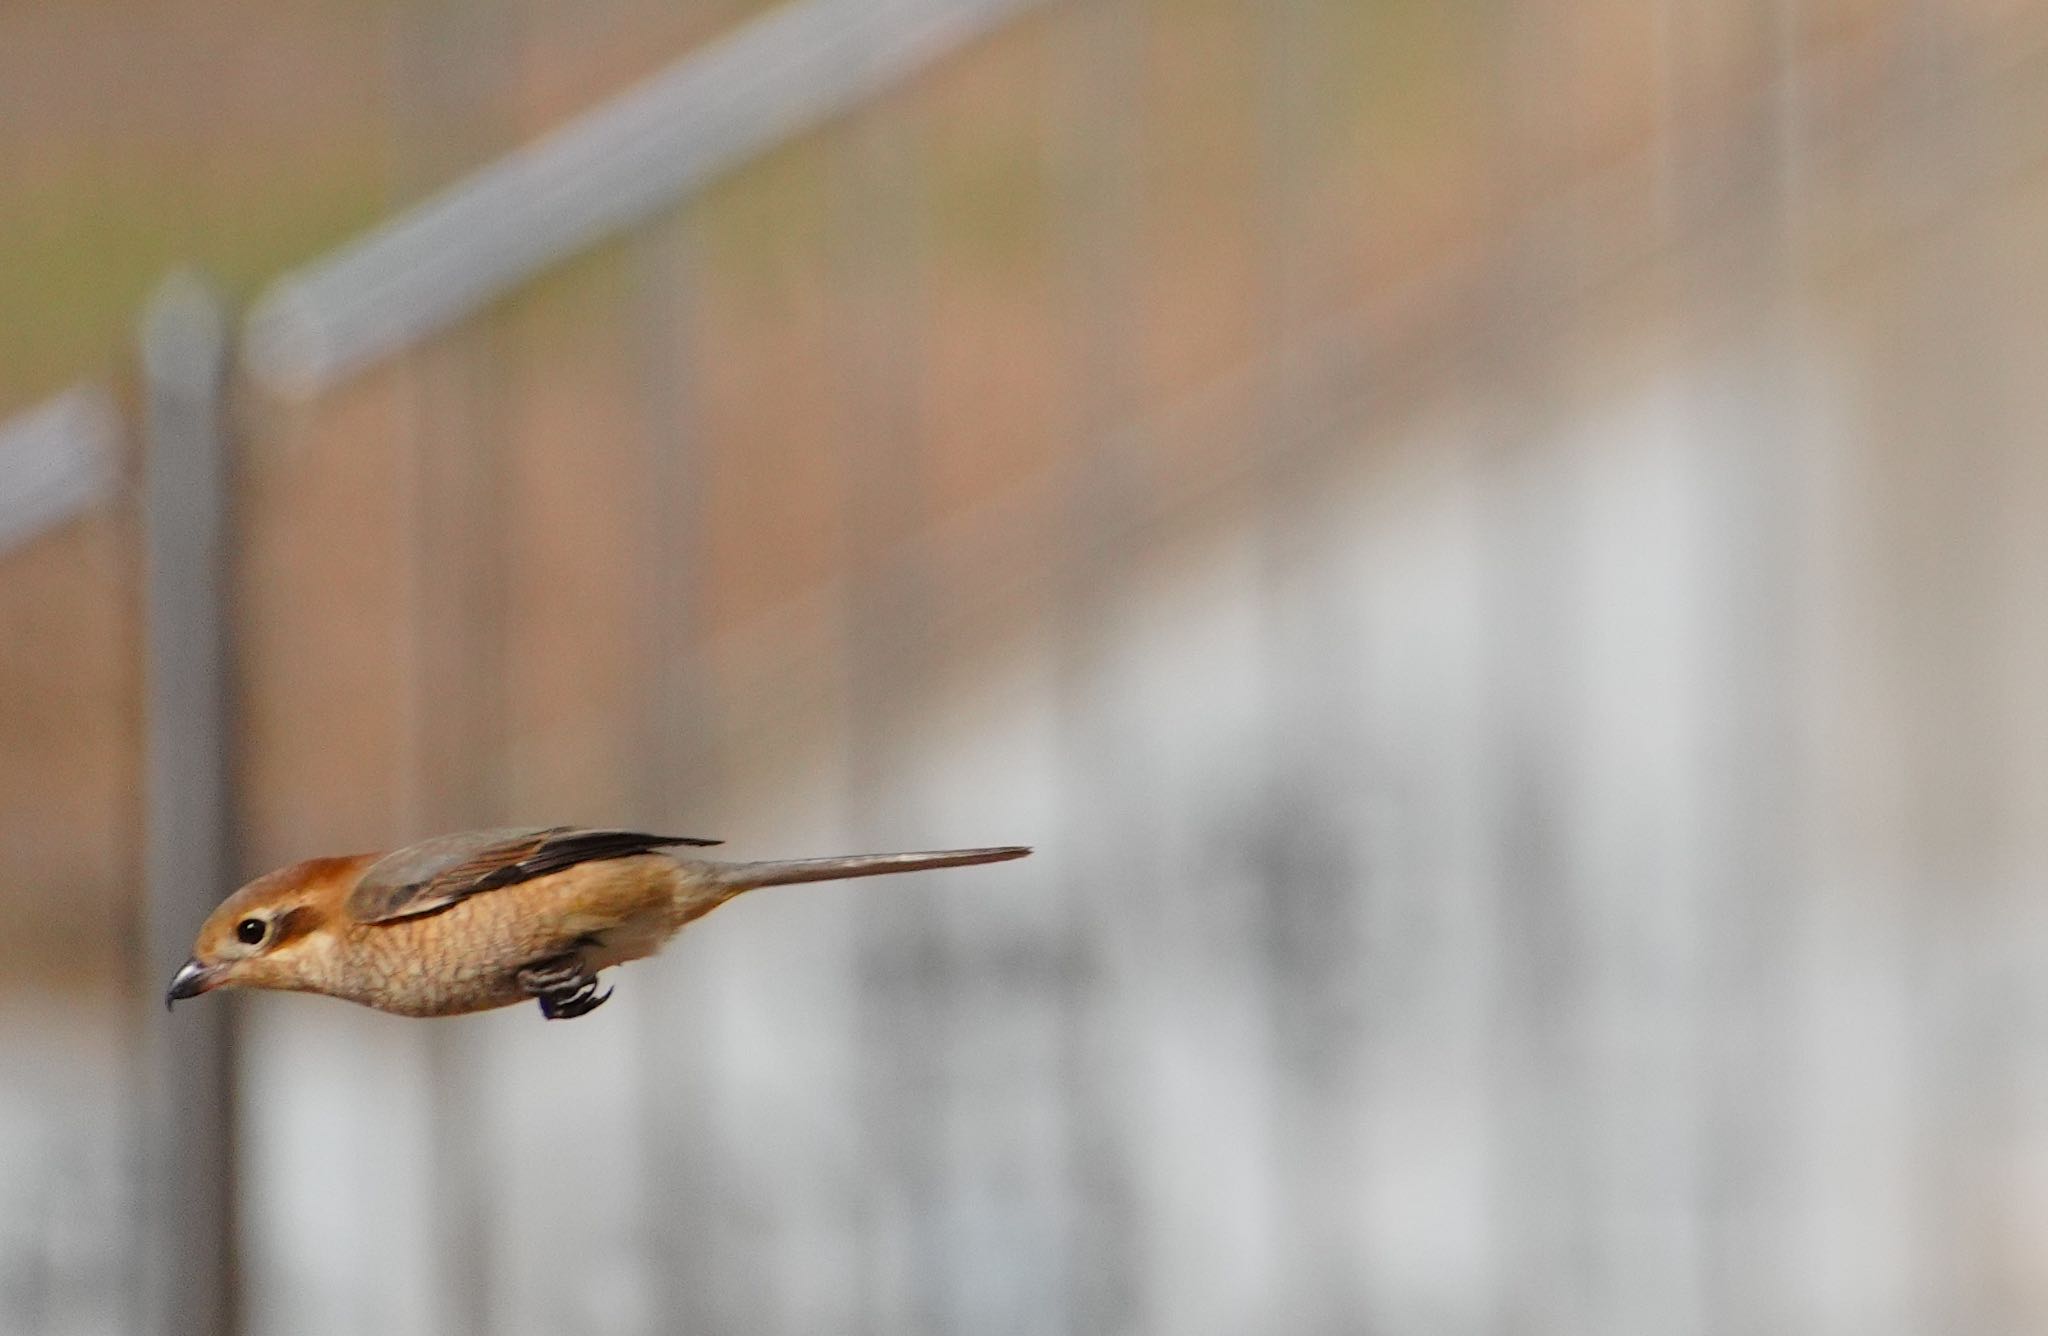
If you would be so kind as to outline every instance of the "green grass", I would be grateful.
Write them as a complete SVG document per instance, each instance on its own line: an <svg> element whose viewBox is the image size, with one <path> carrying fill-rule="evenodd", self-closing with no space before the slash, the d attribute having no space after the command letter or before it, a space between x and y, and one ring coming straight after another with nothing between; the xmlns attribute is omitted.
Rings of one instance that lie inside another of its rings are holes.
<svg viewBox="0 0 2048 1336"><path fill-rule="evenodd" d="M330 145L297 161L241 164L233 175L163 160L73 159L63 170L10 184L0 200L0 411L20 405L100 367L117 366L127 354L136 314L161 276L174 265L193 264L210 274L232 298L246 298L277 272L372 223L384 209L385 165L370 149Z"/></svg>

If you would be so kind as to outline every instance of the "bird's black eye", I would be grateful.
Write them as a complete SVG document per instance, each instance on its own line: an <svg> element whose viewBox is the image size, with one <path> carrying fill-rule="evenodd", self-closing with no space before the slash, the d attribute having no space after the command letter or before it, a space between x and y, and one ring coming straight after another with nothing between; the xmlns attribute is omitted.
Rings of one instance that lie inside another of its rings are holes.
<svg viewBox="0 0 2048 1336"><path fill-rule="evenodd" d="M264 920L252 917L243 919L236 925L235 932L238 940L243 944L253 946L261 943L267 934L268 928Z"/></svg>

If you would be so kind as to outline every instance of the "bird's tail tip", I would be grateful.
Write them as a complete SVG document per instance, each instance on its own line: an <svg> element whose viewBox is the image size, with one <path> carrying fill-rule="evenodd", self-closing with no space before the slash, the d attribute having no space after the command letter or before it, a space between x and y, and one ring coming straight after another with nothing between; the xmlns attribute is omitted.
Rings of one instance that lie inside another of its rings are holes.
<svg viewBox="0 0 2048 1336"><path fill-rule="evenodd" d="M771 862L727 864L720 869L720 879L728 884L754 887L969 866L1014 860L1032 854L1032 846L1012 845L919 852L846 856Z"/></svg>

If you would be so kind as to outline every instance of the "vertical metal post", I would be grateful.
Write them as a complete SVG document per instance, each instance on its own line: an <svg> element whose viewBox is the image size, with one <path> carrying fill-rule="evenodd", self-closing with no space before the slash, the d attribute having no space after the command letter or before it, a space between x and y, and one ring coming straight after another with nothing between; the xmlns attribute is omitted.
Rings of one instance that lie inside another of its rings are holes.
<svg viewBox="0 0 2048 1336"><path fill-rule="evenodd" d="M643 437L646 441L642 552L636 566L642 583L643 726L637 819L653 830L695 830L685 808L703 800L717 782L709 720L713 714L703 649L707 557L702 444L694 382L699 248L693 214L651 228L632 247L638 282L630 313L637 332ZM641 1206L654 1331L676 1333L729 1330L741 1325L741 1291L722 1220L712 1204L720 1200L719 1149L703 1075L711 1062L702 1026L677 1023L707 1010L710 980L700 972L651 972L644 985L653 998L641 1011L639 1070L645 1188Z"/></svg>
<svg viewBox="0 0 2048 1336"><path fill-rule="evenodd" d="M1901 1059L1899 1247L1915 1264L1903 1273L1897 1304L1914 1328L1983 1331L1995 1324L1995 1287L1984 1284L1985 1260L2007 1245L1979 1186L2001 1172L1979 1147L1998 1068L1986 1044L1956 1042L1969 1024L1958 1006L1978 972L1961 925L2004 919L2002 858L2013 832L2011 803L2001 787L2012 757L2009 727L2000 715L1995 649L2010 632L1996 598L2012 518L2003 501L2012 480L1997 446L2007 405L2031 398L2006 376L1999 321L2008 288L1999 266L2007 228L1989 219L1981 183L1965 166L1995 142L2001 128L1970 89L1970 46L1946 6L1911 5L1905 24L1915 52L1894 94L1914 187L1952 211L1905 259L1881 352L1872 458L1874 530L1884 543L1875 582L1887 607L1889 669L1897 692L1884 723L1894 739L1899 814L1889 982L1907 1026Z"/></svg>
<svg viewBox="0 0 2048 1336"><path fill-rule="evenodd" d="M507 497L500 416L504 410L503 352L494 327L482 322L421 351L412 369L413 420L405 450L410 634L408 756L400 819L412 835L506 822L503 750L506 697ZM399 74L392 112L402 178L409 189L431 189L484 152L495 137L488 109L512 77L523 36L517 11L464 0L408 12L395 52ZM426 1033L432 1107L428 1151L437 1299L436 1331L474 1336L494 1330L493 1306L506 1282L493 1264L494 1178L476 1135L484 1093L484 1056L471 1033L443 1025Z"/></svg>
<svg viewBox="0 0 2048 1336"><path fill-rule="evenodd" d="M1136 416L1143 260L1140 193L1145 145L1138 77L1148 35L1148 12L1133 0L1111 0L1073 12L1058 55L1071 74L1053 85L1060 109L1051 170L1057 193L1058 263L1072 358L1066 429L1084 445L1046 547L1056 583L1056 692L1063 809L1054 842L1070 852L1063 944L1070 975L1062 1057L1069 1186L1076 1224L1063 1259L1069 1274L1062 1325L1081 1331L1138 1330L1146 1321L1142 1205L1135 1173L1137 1140L1127 1078L1132 983L1146 963L1134 958L1148 914L1167 912L1155 757L1112 669L1123 589L1141 541L1131 516L1144 512L1155 488L1133 452L1116 448L1115 429ZM1102 897L1088 872L1115 860L1122 893Z"/></svg>
<svg viewBox="0 0 2048 1336"><path fill-rule="evenodd" d="M1698 386L1685 414L1702 507L1717 532L1744 536L1705 553L1702 643L1713 648L1700 673L1696 705L1703 722L1692 765L1697 859L1685 952L1664 964L1667 987L1683 987L1689 1086L1672 1100L1698 1121L1666 1145L1691 1160L1670 1173L1665 1199L1685 1200L1697 1222L1690 1272L1698 1307L1686 1324L1714 1330L1761 1330L1784 1324L1793 1311L1800 1241L1778 1203L1801 1171L1787 1132L1797 1126L1798 1063L1787 1041L1797 994L1797 950L1810 880L1797 865L1800 823L1805 819L1803 731L1795 684L1803 681L1800 602L1809 564L1801 529L1810 516L1802 456L1813 449L1800 405L1811 393L1799 370L1797 217L1800 51L1797 0L1755 0L1750 9L1779 91L1743 107L1744 131L1700 125L1680 111L1699 102L1701 25L1726 23L1727 13L1711 5L1666 0L1659 6L1666 168L1659 201L1676 255L1681 337ZM1740 377L1736 396L1706 377L1731 373ZM1731 314L1742 345L1730 352Z"/></svg>
<svg viewBox="0 0 2048 1336"><path fill-rule="evenodd" d="M1543 313L1546 300L1573 284L1556 236L1519 232L1515 224L1561 158L1565 120L1550 90L1571 85L1555 23L1559 5L1504 7L1487 44L1489 177L1497 191L1487 225L1501 237L1469 393L1490 409L1478 460L1484 497L1482 562L1488 789L1482 800L1491 831L1483 950L1490 974L1492 1268L1493 1326L1509 1331L1578 1330L1587 1324L1591 1248L1587 1194L1598 1179L1588 1171L1593 1146L1590 1060L1576 1032L1586 1016L1586 923L1579 913L1568 833L1584 785L1577 749L1583 645L1573 636L1575 523L1567 481L1538 458L1543 436L1561 417L1557 334Z"/></svg>
<svg viewBox="0 0 2048 1336"><path fill-rule="evenodd" d="M1274 0L1258 8L1255 298L1265 354L1254 430L1238 446L1254 484L1265 724L1252 856L1257 900L1253 972L1268 1028L1272 1123L1267 1154L1285 1224L1276 1250L1283 1259L1272 1282L1304 1331L1344 1331L1364 1309L1371 1282L1356 1256L1356 1186L1329 1170L1353 1153L1372 1032L1365 1003L1372 934L1367 921L1379 894L1355 830L1373 741L1366 720L1361 618L1334 573L1343 567L1324 503L1330 485L1312 447L1313 418L1328 411L1303 373L1303 335L1332 267L1332 221L1312 207L1318 119L1332 107L1331 8L1322 0Z"/></svg>
<svg viewBox="0 0 2048 1336"><path fill-rule="evenodd" d="M917 162L903 113L887 106L864 111L850 127L837 170L846 242L839 263L845 303L846 425L840 437L848 575L842 660L846 692L847 813L861 839L871 838L890 811L887 780L901 758L904 708L931 662L921 629L929 625L931 571L919 559L902 559L906 539L926 524L925 444L917 406L922 367L915 330L922 302ZM927 1332L947 1326L945 1189L932 1153L946 1090L948 957L932 886L913 884L867 913L858 939L860 1032L866 1076L860 1096L863 1136L878 1176L867 1202L864 1329Z"/></svg>
<svg viewBox="0 0 2048 1336"><path fill-rule="evenodd" d="M231 561L231 444L226 412L227 320L220 302L196 276L182 272L166 279L147 309L140 330L148 435L143 487L147 666L146 671L147 942L154 986L186 959L197 925L233 883L232 671L229 616ZM147 1031L151 1084L144 1124L147 1170L141 1329L184 1336L233 1332L238 1324L233 1079L234 1010L220 998L167 1015L155 1005L153 986Z"/></svg>

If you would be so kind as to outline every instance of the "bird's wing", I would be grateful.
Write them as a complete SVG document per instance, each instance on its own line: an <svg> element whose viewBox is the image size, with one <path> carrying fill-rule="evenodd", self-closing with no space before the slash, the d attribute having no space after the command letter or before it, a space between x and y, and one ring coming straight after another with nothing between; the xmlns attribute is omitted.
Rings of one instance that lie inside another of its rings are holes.
<svg viewBox="0 0 2048 1336"><path fill-rule="evenodd" d="M586 862L628 857L678 845L710 846L720 841L606 829L564 827L499 829L440 836L392 852L370 865L349 894L346 907L349 917L361 923L378 923L435 913L469 896L515 884Z"/></svg>

